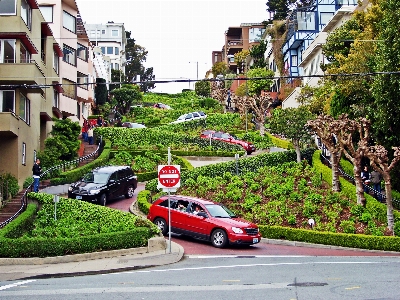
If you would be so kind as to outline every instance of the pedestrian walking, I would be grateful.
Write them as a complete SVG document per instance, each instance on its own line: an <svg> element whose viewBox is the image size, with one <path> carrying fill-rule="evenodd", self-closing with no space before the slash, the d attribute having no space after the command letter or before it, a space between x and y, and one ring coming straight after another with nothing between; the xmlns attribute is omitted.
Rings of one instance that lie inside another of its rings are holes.
<svg viewBox="0 0 400 300"><path fill-rule="evenodd" d="M375 170L373 170L370 175L371 175L370 178L373 185L374 195L375 198L382 202L381 186L381 182L382 178L381 174Z"/></svg>
<svg viewBox="0 0 400 300"><path fill-rule="evenodd" d="M93 126L90 126L87 132L88 136L88 140L90 146L91 145L93 144L93 134L94 136L93 130Z"/></svg>
<svg viewBox="0 0 400 300"><path fill-rule="evenodd" d="M364 167L361 173L361 178L363 182L364 192L367 193L368 193L369 190L368 187L371 182L370 179L370 174L367 166L364 166Z"/></svg>
<svg viewBox="0 0 400 300"><path fill-rule="evenodd" d="M89 123L87 119L83 117L83 116L82 114L83 119L84 119L82 127L82 139L86 142L88 142L88 137L87 132L89 128Z"/></svg>
<svg viewBox="0 0 400 300"><path fill-rule="evenodd" d="M231 92L232 91L228 90L227 104L227 108L231 108Z"/></svg>
<svg viewBox="0 0 400 300"><path fill-rule="evenodd" d="M39 185L41 172L40 159L37 158L35 163L32 168L33 176L33 181L34 179L33 186L33 191L37 193L39 190Z"/></svg>

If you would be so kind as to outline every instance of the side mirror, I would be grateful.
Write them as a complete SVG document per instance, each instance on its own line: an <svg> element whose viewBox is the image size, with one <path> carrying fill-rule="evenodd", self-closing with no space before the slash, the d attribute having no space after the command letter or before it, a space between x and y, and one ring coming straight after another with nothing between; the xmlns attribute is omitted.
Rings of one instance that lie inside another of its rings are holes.
<svg viewBox="0 0 400 300"><path fill-rule="evenodd" d="M208 217L207 213L203 212L200 212L196 215L198 216L206 218L208 218Z"/></svg>

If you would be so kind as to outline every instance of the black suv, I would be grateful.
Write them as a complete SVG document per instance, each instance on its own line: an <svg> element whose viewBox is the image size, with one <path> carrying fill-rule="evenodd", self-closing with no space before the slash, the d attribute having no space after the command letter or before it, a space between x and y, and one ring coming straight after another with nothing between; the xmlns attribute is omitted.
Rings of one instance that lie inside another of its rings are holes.
<svg viewBox="0 0 400 300"><path fill-rule="evenodd" d="M107 166L105 167L100 167L95 169L91 172L86 174L81 181L71 184L68 190L68 198L77 199L90 202L96 202L104 206L108 200L116 198L123 195L127 198L132 198L137 185L137 177L129 166Z"/></svg>

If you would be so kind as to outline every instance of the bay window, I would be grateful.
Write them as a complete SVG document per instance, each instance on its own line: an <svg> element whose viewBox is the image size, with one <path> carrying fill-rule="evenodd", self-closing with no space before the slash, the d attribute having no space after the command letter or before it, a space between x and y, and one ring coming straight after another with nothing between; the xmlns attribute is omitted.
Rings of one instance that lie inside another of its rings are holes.
<svg viewBox="0 0 400 300"><path fill-rule="evenodd" d="M0 15L16 15L16 0L3 0L1 1L0 2Z"/></svg>
<svg viewBox="0 0 400 300"><path fill-rule="evenodd" d="M16 40L14 39L7 40L5 39L0 39L0 63L15 63L15 58Z"/></svg>
<svg viewBox="0 0 400 300"><path fill-rule="evenodd" d="M74 33L76 33L76 18L67 12L65 11L63 11L63 27L70 31Z"/></svg>
<svg viewBox="0 0 400 300"><path fill-rule="evenodd" d="M11 112L15 113L15 91L13 90L0 90L0 112Z"/></svg>
<svg viewBox="0 0 400 300"><path fill-rule="evenodd" d="M21 93L20 92L19 110L19 117L23 120L28 124L30 124L30 101L26 96Z"/></svg>

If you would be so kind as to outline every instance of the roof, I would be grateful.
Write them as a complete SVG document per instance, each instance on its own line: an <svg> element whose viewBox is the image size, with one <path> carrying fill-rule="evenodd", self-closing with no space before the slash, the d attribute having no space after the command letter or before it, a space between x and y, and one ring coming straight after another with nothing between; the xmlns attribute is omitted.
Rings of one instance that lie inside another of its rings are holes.
<svg viewBox="0 0 400 300"><path fill-rule="evenodd" d="M93 170L93 172L106 173L111 173L116 171L126 169L131 167L128 166L106 166L104 167L100 167Z"/></svg>
<svg viewBox="0 0 400 300"><path fill-rule="evenodd" d="M179 195L172 195L173 198L178 200L195 201L202 204L216 204L216 203L210 200L206 200L201 198L187 196ZM169 196L162 196L166 198Z"/></svg>

